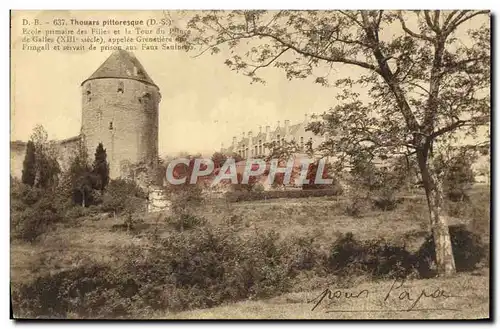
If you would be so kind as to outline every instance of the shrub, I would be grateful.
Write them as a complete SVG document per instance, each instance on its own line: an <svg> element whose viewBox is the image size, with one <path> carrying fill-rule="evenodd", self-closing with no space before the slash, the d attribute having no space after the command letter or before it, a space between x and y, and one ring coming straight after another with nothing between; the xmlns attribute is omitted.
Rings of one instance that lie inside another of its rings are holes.
<svg viewBox="0 0 500 329"><path fill-rule="evenodd" d="M40 277L30 284L23 284L13 290L13 301L16 317L27 318L66 318L69 313L76 313L80 317L87 318L118 317L127 314L129 308L126 296L127 289L134 286L126 286L127 280L108 267L102 266L92 266L90 267L79 267L52 275Z"/></svg>
<svg viewBox="0 0 500 329"><path fill-rule="evenodd" d="M171 216L166 219L167 224L171 226L178 231L182 232L186 230L192 229L196 227L205 225L207 221L203 218L189 214L183 214L176 216Z"/></svg>
<svg viewBox="0 0 500 329"><path fill-rule="evenodd" d="M376 278L386 278L405 277L411 273L415 266L415 259L413 255L403 247L395 246L384 240L361 241L355 240L352 233L346 233L338 238L333 244L326 262L328 268L341 277L350 277L364 274Z"/></svg>
<svg viewBox="0 0 500 329"><path fill-rule="evenodd" d="M481 237L474 233L466 229L465 225L451 225L449 229L456 269L458 271L469 271L474 270L479 263L487 256L488 250L484 243L481 241ZM437 273L433 270L435 262L435 248L433 236L429 235L417 253L419 272L422 277L428 277L433 276Z"/></svg>
<svg viewBox="0 0 500 329"><path fill-rule="evenodd" d="M440 154L436 160L437 169L442 173L443 179L443 187L449 200L456 202L468 200L468 192L475 181L475 175L472 166L477 156L476 152L466 148L452 151L450 154Z"/></svg>
<svg viewBox="0 0 500 329"><path fill-rule="evenodd" d="M141 207L145 201L146 195L136 183L132 181L121 179L111 180L108 186L106 192L103 197L102 210L118 213L124 213L122 212L132 213Z"/></svg>
<svg viewBox="0 0 500 329"><path fill-rule="evenodd" d="M81 267L51 275L43 276L32 282L14 287L13 299L16 316L27 317L65 317L71 314L80 317L100 318L126 316L134 312L150 309L185 310L185 309L216 306L226 301L234 301L255 297L260 298L281 294L290 290L293 277L302 269L309 269L314 266L315 248L306 239L299 245L281 242L276 232L256 232L244 239L235 234L232 229L223 227L213 227L206 225L160 240L148 250L133 246L117 250L117 254L123 255L124 263L115 263L113 268L106 266Z"/></svg>
<svg viewBox="0 0 500 329"><path fill-rule="evenodd" d="M346 215L353 217L358 218L362 217L363 213L364 213L368 210L369 206L369 201L367 197L366 196L362 196L358 194L354 194L351 198L345 207L344 211Z"/></svg>
<svg viewBox="0 0 500 329"><path fill-rule="evenodd" d="M395 191L387 188L384 188L374 197L373 202L373 206L377 209L384 211L391 211L397 208L397 206L401 201L400 199L396 198Z"/></svg>
<svg viewBox="0 0 500 329"><path fill-rule="evenodd" d="M229 192L225 195L227 200L231 202L236 202L249 201L262 200L282 198L302 198L313 197L334 196L338 196L342 195L343 191L340 185L333 189L323 189L301 190L282 190L260 191L259 192L255 191L248 192L240 191Z"/></svg>
<svg viewBox="0 0 500 329"><path fill-rule="evenodd" d="M11 192L11 200L12 204L11 213L11 228L12 236L30 242L34 241L54 223L60 221L61 218L59 210L54 202L54 196L46 191L38 188L33 188L26 185L17 185L12 187Z"/></svg>

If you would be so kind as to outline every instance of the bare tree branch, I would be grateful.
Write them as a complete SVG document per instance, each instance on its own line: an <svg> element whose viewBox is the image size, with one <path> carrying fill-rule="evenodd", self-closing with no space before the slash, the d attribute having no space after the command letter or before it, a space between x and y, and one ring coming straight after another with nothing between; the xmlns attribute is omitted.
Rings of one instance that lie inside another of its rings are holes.
<svg viewBox="0 0 500 329"><path fill-rule="evenodd" d="M249 74L251 76L253 76L258 69L262 68L267 67L270 65L277 59L287 51L291 48L285 48L275 56L268 62L265 64L256 66Z"/></svg>
<svg viewBox="0 0 500 329"><path fill-rule="evenodd" d="M401 11L398 14L398 18L404 31L410 35L410 36L423 40L431 42L433 42L433 40L431 37L411 31L406 25L403 17Z"/></svg>

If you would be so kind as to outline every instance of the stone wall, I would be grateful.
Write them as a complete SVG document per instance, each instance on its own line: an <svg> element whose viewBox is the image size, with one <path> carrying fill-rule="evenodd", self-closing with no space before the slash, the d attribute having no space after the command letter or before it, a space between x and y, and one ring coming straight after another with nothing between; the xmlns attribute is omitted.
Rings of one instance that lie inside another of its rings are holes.
<svg viewBox="0 0 500 329"><path fill-rule="evenodd" d="M107 152L110 169L110 178L116 178L120 176L120 169L123 161L134 163L143 162L151 165L158 154L158 107L161 97L157 87L140 81L129 79L103 78L86 81L82 87L82 132L89 154L93 154L98 144L102 142Z"/></svg>

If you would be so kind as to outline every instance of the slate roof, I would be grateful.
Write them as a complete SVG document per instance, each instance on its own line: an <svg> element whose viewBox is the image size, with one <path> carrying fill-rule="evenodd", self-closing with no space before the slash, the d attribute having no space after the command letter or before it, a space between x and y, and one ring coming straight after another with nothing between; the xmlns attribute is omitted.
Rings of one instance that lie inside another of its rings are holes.
<svg viewBox="0 0 500 329"><path fill-rule="evenodd" d="M96 79L107 78L114 78L131 79L143 82L157 87L135 55L125 50L117 50L112 53L91 76L82 82L82 86L87 81Z"/></svg>

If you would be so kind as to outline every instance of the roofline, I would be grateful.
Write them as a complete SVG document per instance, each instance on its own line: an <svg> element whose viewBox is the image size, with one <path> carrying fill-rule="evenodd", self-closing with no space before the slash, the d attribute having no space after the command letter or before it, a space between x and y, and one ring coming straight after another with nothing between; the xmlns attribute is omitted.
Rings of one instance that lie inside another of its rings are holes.
<svg viewBox="0 0 500 329"><path fill-rule="evenodd" d="M105 77L97 77L85 79L81 84L80 86L83 86L84 83L88 81L102 79L125 79L138 81L156 87L158 90L159 92L160 88L155 84L143 79L141 79L130 77L109 76L108 76L103 76Z"/></svg>
<svg viewBox="0 0 500 329"><path fill-rule="evenodd" d="M27 142L20 140L16 140L12 141L11 139L10 144L11 148L13 146L26 146L27 144Z"/></svg>

